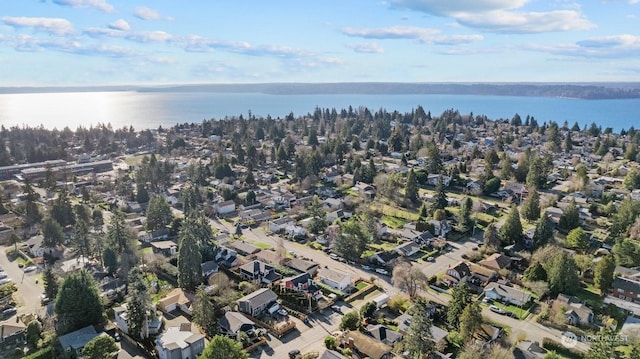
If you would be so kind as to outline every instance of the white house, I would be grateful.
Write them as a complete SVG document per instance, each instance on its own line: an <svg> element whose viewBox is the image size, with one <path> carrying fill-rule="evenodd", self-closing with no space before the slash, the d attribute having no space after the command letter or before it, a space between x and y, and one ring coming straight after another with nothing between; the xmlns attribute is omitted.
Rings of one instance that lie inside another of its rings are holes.
<svg viewBox="0 0 640 359"><path fill-rule="evenodd" d="M269 221L269 230L272 232L277 233L285 229L287 226L296 224L295 223L295 221L291 218L287 216Z"/></svg>
<svg viewBox="0 0 640 359"><path fill-rule="evenodd" d="M197 328L192 328L191 323L184 323L179 326L174 326L167 328L167 330L157 337L155 342L157 354L160 359L193 359L202 353L205 347L205 336L199 333Z"/></svg>
<svg viewBox="0 0 640 359"><path fill-rule="evenodd" d="M126 334L128 334L127 315L127 305L126 303L121 306L114 308L114 312L115 320L116 324L120 330ZM147 322L147 334L152 335L158 334L161 328L162 324L162 319L155 314L155 306L153 306L150 311L150 316Z"/></svg>
<svg viewBox="0 0 640 359"><path fill-rule="evenodd" d="M219 215L223 215L231 213L235 211L236 210L235 203L233 200L228 200L230 201L226 201L214 204L214 209Z"/></svg>
<svg viewBox="0 0 640 359"><path fill-rule="evenodd" d="M346 292L351 286L351 275L325 268L320 271L318 275L320 281L333 288L342 292Z"/></svg>
<svg viewBox="0 0 640 359"><path fill-rule="evenodd" d="M507 302L517 306L521 306L529 302L532 298L530 294L522 291L515 288L504 285L494 282L487 284L484 290L485 297L503 302Z"/></svg>
<svg viewBox="0 0 640 359"><path fill-rule="evenodd" d="M412 241L408 241L395 247L393 250L400 255L404 256L409 257L415 254L420 251L420 244Z"/></svg>

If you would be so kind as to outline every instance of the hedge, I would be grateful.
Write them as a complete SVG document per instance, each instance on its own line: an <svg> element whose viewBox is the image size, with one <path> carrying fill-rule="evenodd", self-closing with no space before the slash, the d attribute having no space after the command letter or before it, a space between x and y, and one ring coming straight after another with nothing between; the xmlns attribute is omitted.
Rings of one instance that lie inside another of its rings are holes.
<svg viewBox="0 0 640 359"><path fill-rule="evenodd" d="M39 350L35 352L24 357L22 358L25 359L49 359L55 356L53 354L54 348L52 347L48 347Z"/></svg>
<svg viewBox="0 0 640 359"><path fill-rule="evenodd" d="M565 357L569 359L584 359L584 353L568 348L561 344L549 338L544 338L541 346L549 351L553 351L560 355Z"/></svg>

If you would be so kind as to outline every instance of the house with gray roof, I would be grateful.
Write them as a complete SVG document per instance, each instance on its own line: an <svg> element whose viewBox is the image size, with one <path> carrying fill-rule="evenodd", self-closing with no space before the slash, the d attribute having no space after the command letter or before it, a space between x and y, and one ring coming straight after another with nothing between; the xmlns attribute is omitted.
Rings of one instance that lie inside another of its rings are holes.
<svg viewBox="0 0 640 359"><path fill-rule="evenodd" d="M556 312L563 311L567 323L575 326L578 325L587 325L593 322L594 318L594 312L579 298L561 293L553 303L553 307Z"/></svg>
<svg viewBox="0 0 640 359"><path fill-rule="evenodd" d="M268 288L261 288L237 300L238 309L240 312L245 313L254 317L258 316L266 311L273 303L277 301L277 294Z"/></svg>
<svg viewBox="0 0 640 359"><path fill-rule="evenodd" d="M195 358L202 353L205 347L205 336L199 333L198 329L190 323L184 323L178 326L172 326L156 338L155 345L159 359L191 359Z"/></svg>
<svg viewBox="0 0 640 359"><path fill-rule="evenodd" d="M255 323L244 315L238 312L230 311L225 313L218 321L221 331L226 334L232 336L237 336L241 332L247 332L250 330L255 328Z"/></svg>
<svg viewBox="0 0 640 359"><path fill-rule="evenodd" d="M391 329L384 325L378 324L376 325L368 325L366 328L366 332L371 336L381 342L388 345L393 346L397 342L398 342L402 339L403 335L400 333Z"/></svg>
<svg viewBox="0 0 640 359"><path fill-rule="evenodd" d="M90 341L99 335L93 326L88 326L59 337L58 340L60 344L64 351L65 358L80 357L83 347Z"/></svg>
<svg viewBox="0 0 640 359"><path fill-rule="evenodd" d="M506 285L495 282L491 282L484 288L485 297L502 302L507 302L517 306L522 306L529 302L532 298L530 294L528 293Z"/></svg>

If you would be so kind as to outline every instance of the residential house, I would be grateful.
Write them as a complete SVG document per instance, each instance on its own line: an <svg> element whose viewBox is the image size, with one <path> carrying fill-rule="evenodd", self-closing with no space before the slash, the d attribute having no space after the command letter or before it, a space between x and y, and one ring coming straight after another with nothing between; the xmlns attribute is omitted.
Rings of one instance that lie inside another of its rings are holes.
<svg viewBox="0 0 640 359"><path fill-rule="evenodd" d="M491 347L489 346L499 338L502 331L501 329L495 326L488 324L482 324L480 328L474 334L474 338L478 344L481 344L485 349Z"/></svg>
<svg viewBox="0 0 640 359"><path fill-rule="evenodd" d="M208 278L213 274L217 273L219 271L219 267L217 263L215 261L211 260L203 263L201 265L202 270L203 278L207 279Z"/></svg>
<svg viewBox="0 0 640 359"><path fill-rule="evenodd" d="M499 271L502 269L508 269L512 263L511 257L505 255L501 253L495 253L483 260L478 262L478 264L495 271Z"/></svg>
<svg viewBox="0 0 640 359"><path fill-rule="evenodd" d="M215 261L221 265L227 268L232 268L238 265L240 261L237 256L237 252L228 248L224 247L219 247L216 252L215 257Z"/></svg>
<svg viewBox="0 0 640 359"><path fill-rule="evenodd" d="M623 299L627 301L631 301L640 303L640 281L630 279L621 277L617 277L613 282L611 291L612 295L618 298Z"/></svg>
<svg viewBox="0 0 640 359"><path fill-rule="evenodd" d="M25 242L29 248L31 255L35 257L42 257L46 254L56 258L62 258L63 252L64 250L62 246L52 247L46 246L44 243L44 237L41 235L37 235L30 238Z"/></svg>
<svg viewBox="0 0 640 359"><path fill-rule="evenodd" d="M232 199L227 201L221 202L214 204L214 209L217 214L223 216L235 212L236 208L235 207L235 203Z"/></svg>
<svg viewBox="0 0 640 359"><path fill-rule="evenodd" d="M282 275L276 272L276 268L272 266L259 260L254 260L239 267L240 275L248 280L255 281L267 284L270 284L282 278Z"/></svg>
<svg viewBox="0 0 640 359"><path fill-rule="evenodd" d="M260 315L266 311L271 305L277 301L277 294L268 288L261 288L237 300L238 310L243 313L256 317Z"/></svg>
<svg viewBox="0 0 640 359"><path fill-rule="evenodd" d="M255 323L244 315L238 312L232 311L228 311L230 312L225 312L223 316L218 320L218 324L221 330L221 332L233 337L237 336L239 333L243 332L245 333L255 328Z"/></svg>
<svg viewBox="0 0 640 359"><path fill-rule="evenodd" d="M468 265L464 262L460 262L453 267L448 268L445 273L445 275L441 280L449 286L455 286L459 284L464 278L470 275L470 270Z"/></svg>
<svg viewBox="0 0 640 359"><path fill-rule="evenodd" d="M193 302L193 298L192 295L188 294L181 288L176 288L169 293L163 298L159 301L157 306L162 312L168 313L179 310L191 316L191 306Z"/></svg>
<svg viewBox="0 0 640 359"><path fill-rule="evenodd" d="M437 347L444 347L447 343L446 338L449 332L434 325L431 325L431 333L434 341ZM398 317L394 320L398 323L398 329L401 333L406 334L408 330L411 323L412 316L405 313ZM435 307L433 307L433 311L435 312Z"/></svg>
<svg viewBox="0 0 640 359"><path fill-rule="evenodd" d="M633 316L629 315L622 326L619 333L621 337L633 338L637 338L638 334L640 334L640 318Z"/></svg>
<svg viewBox="0 0 640 359"><path fill-rule="evenodd" d="M509 303L518 306L522 306L528 303L532 298L530 294L528 293L506 285L494 282L488 284L484 289L485 297L505 303Z"/></svg>
<svg viewBox="0 0 640 359"><path fill-rule="evenodd" d="M371 185L361 182L357 182L351 189L356 192L365 197L365 198L372 199L375 197L375 192L376 194L375 188Z"/></svg>
<svg viewBox="0 0 640 359"><path fill-rule="evenodd" d="M116 324L121 331L129 335L128 328L127 319L128 315L127 310L127 305L126 303L122 305L114 308L114 316ZM156 310L154 305L150 311L149 316L147 320L147 333L151 335L155 335L159 333L162 326L162 317L155 315Z"/></svg>
<svg viewBox="0 0 640 359"><path fill-rule="evenodd" d="M159 254L161 254L168 257L173 255L176 254L177 250L177 245L174 241L168 240L164 240L166 241L161 241L151 242L150 244L154 253Z"/></svg>
<svg viewBox="0 0 640 359"><path fill-rule="evenodd" d="M404 257L410 257L419 252L420 250L421 245L418 243L413 241L409 241L399 245L393 249L393 251Z"/></svg>
<svg viewBox="0 0 640 359"><path fill-rule="evenodd" d="M99 334L92 325L85 327L59 337L58 336L58 340L60 344L63 349L65 358L80 358L81 356L82 350L87 343L99 335Z"/></svg>
<svg viewBox="0 0 640 359"><path fill-rule="evenodd" d="M342 209L337 209L326 214L326 221L329 223L333 223L337 220L347 220L353 215L349 212L347 212Z"/></svg>
<svg viewBox="0 0 640 359"><path fill-rule="evenodd" d="M344 334L345 346L349 348L360 357L367 357L373 359L390 359L394 358L394 354L392 352L392 347L379 341L372 337L358 331L349 331Z"/></svg>
<svg viewBox="0 0 640 359"><path fill-rule="evenodd" d="M281 287L291 290L299 292L303 292L310 296L316 297L316 298L322 295L320 288L313 282L313 278L307 273L303 273L296 276L291 277L283 278L280 283Z"/></svg>
<svg viewBox="0 0 640 359"><path fill-rule="evenodd" d="M25 340L26 325L20 320L16 317L4 321L0 321L0 347L5 347L9 345L22 344Z"/></svg>
<svg viewBox="0 0 640 359"><path fill-rule="evenodd" d="M285 230L289 225L295 225L295 220L290 217L286 216L280 218L271 220L268 225L269 226L269 230L274 233L278 233Z"/></svg>
<svg viewBox="0 0 640 359"><path fill-rule="evenodd" d="M403 336L400 332L395 331L384 325L379 324L375 325L370 324L366 328L366 333L372 337L385 344L392 346L401 340Z"/></svg>
<svg viewBox="0 0 640 359"><path fill-rule="evenodd" d="M0 220L0 244L6 245L10 236L14 233L13 229L2 222Z"/></svg>
<svg viewBox="0 0 640 359"><path fill-rule="evenodd" d="M568 324L576 326L581 325L587 325L593 322L594 318L594 313L580 298L560 293L557 297L552 306L556 313L560 312L564 312L565 320Z"/></svg>
<svg viewBox="0 0 640 359"><path fill-rule="evenodd" d="M155 343L156 351L159 359L194 359L204 351L205 345L205 336L199 333L198 329L190 323L184 323L179 326L173 326L168 328L156 338Z"/></svg>
<svg viewBox="0 0 640 359"><path fill-rule="evenodd" d="M169 236L171 231L167 228L163 228L161 229L149 232L145 231L140 231L138 234L138 239L143 242L150 242L162 240L166 240Z"/></svg>
<svg viewBox="0 0 640 359"><path fill-rule="evenodd" d="M497 272L474 263L470 263L468 266L471 273L471 284L484 287L486 285L490 282L496 279L498 276Z"/></svg>
<svg viewBox="0 0 640 359"><path fill-rule="evenodd" d="M535 341L530 341L527 340L520 342L514 350L513 354L515 359L542 359L548 354L547 350L540 346L539 342Z"/></svg>
<svg viewBox="0 0 640 359"><path fill-rule="evenodd" d="M280 264L287 258L285 257L281 254L274 250L263 250L250 257L259 260L268 264L276 265Z"/></svg>
<svg viewBox="0 0 640 359"><path fill-rule="evenodd" d="M282 263L287 267L292 269L299 273L306 273L313 277L317 274L319 268L318 264L313 262L298 258L288 258Z"/></svg>
<svg viewBox="0 0 640 359"><path fill-rule="evenodd" d="M240 254L246 256L251 255L257 253L261 251L261 248L258 247L250 243L248 243L244 241L235 241L229 244L228 245L228 246L235 250Z"/></svg>
<svg viewBox="0 0 640 359"><path fill-rule="evenodd" d="M351 287L351 275L343 273L329 269L322 269L318 276L320 280L325 284L335 289L344 293Z"/></svg>
<svg viewBox="0 0 640 359"><path fill-rule="evenodd" d="M382 266L388 266L394 260L399 257L398 253L394 251L379 251L375 253L369 258L369 261L374 262Z"/></svg>
<svg viewBox="0 0 640 359"><path fill-rule="evenodd" d="M442 179L444 187L448 187L450 184L452 178L449 176L444 176L437 174L429 174L427 177L427 184L433 186L437 186L438 183L440 179L441 176L443 178Z"/></svg>

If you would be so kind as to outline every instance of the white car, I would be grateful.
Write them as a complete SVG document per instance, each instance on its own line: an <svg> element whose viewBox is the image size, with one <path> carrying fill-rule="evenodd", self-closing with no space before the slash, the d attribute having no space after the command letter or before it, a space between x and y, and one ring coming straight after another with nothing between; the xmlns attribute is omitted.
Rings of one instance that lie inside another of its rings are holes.
<svg viewBox="0 0 640 359"><path fill-rule="evenodd" d="M5 279L0 279L0 285L6 284L11 282L13 281L9 278L3 278Z"/></svg>
<svg viewBox="0 0 640 359"><path fill-rule="evenodd" d="M276 312L279 314L283 316L287 316L288 314L288 312L284 309L280 309Z"/></svg>
<svg viewBox="0 0 640 359"><path fill-rule="evenodd" d="M361 266L363 270L365 270L370 271L371 269L371 267L367 265L363 265Z"/></svg>
<svg viewBox="0 0 640 359"><path fill-rule="evenodd" d="M38 269L37 268L35 265L31 265L29 266L24 268L23 270L25 273L32 272Z"/></svg>
<svg viewBox="0 0 640 359"><path fill-rule="evenodd" d="M330 258L334 260L338 260L339 258L337 254L333 253L332 252L329 256Z"/></svg>
<svg viewBox="0 0 640 359"><path fill-rule="evenodd" d="M386 270L381 268L379 268L375 269L376 272L383 275L387 275L390 273Z"/></svg>
<svg viewBox="0 0 640 359"><path fill-rule="evenodd" d="M492 305L488 308L492 311L499 314L505 314L505 311L502 309L494 305Z"/></svg>
<svg viewBox="0 0 640 359"><path fill-rule="evenodd" d="M7 272L2 271L1 273L0 271L0 279L3 279L8 277L9 276L5 273Z"/></svg>

